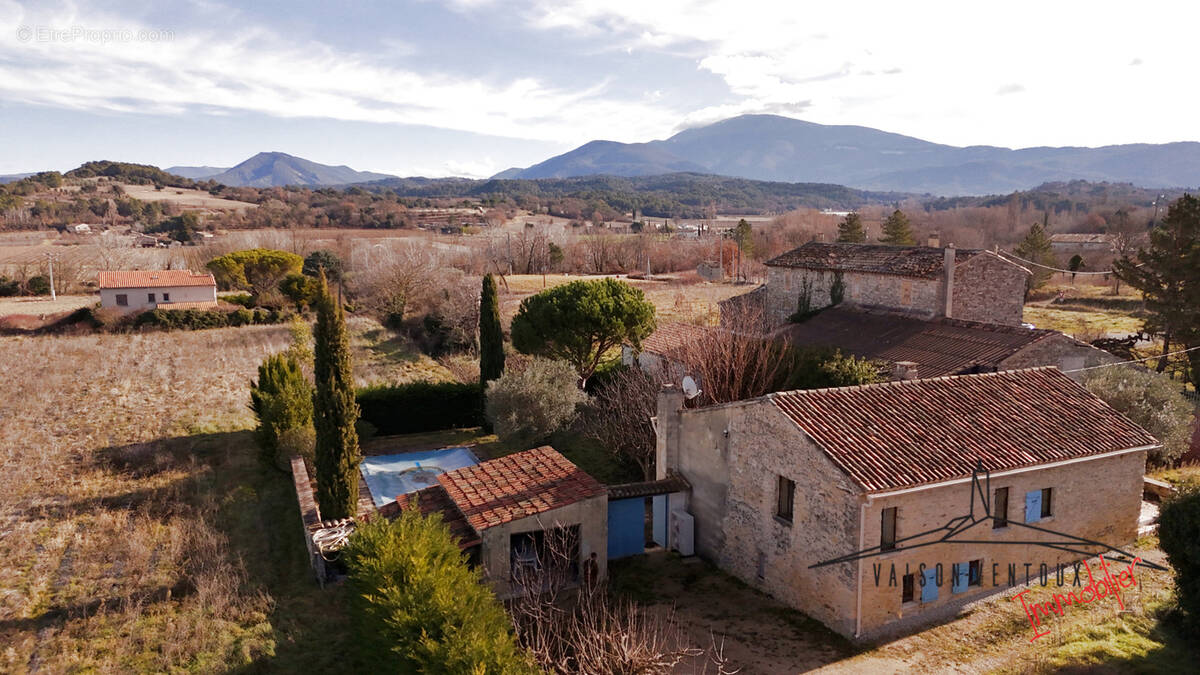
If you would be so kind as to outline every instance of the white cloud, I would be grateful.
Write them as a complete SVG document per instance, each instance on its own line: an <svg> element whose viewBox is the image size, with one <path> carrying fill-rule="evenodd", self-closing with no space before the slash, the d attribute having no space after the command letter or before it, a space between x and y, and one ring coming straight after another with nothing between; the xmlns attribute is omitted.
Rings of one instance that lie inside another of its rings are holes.
<svg viewBox="0 0 1200 675"><path fill-rule="evenodd" d="M605 97L607 82L583 82L569 88L548 86L533 74L500 83L451 74L414 71L316 42L297 43L264 27L242 25L219 30L177 30L166 40L152 42L136 39L140 31L161 28L136 24L127 18L68 6L53 10L27 10L9 2L0 6L0 26L30 27L0 33L0 95L4 100L88 110L175 114L193 109L253 111L281 117L309 117L359 121L425 125L499 136L557 141L604 136L634 141L675 123L677 115L658 107ZM75 39L48 30L77 27L119 27L134 39ZM402 55L411 45L390 43L390 56Z"/></svg>
<svg viewBox="0 0 1200 675"><path fill-rule="evenodd" d="M862 124L951 143L1076 144L1197 139L1193 110L1200 94L1179 84L1191 80L1194 62L1192 29L1200 18L1200 4L1162 1L1139 4L1137 16L1154 17L1154 31L1130 31L1128 4L1102 1L1049 3L1018 0L1003 6L945 1L913 3L877 2L808 3L747 0L724 2L680 0L533 0L528 23L545 30L571 30L587 36L590 43L604 40L645 50L692 54L701 68L723 79L733 98L692 111L683 122L692 125L743 112L767 111L802 101L812 102L801 113L806 119L824 123ZM1002 96L1016 80L1033 96ZM1132 56L1161 67L1127 68Z"/></svg>

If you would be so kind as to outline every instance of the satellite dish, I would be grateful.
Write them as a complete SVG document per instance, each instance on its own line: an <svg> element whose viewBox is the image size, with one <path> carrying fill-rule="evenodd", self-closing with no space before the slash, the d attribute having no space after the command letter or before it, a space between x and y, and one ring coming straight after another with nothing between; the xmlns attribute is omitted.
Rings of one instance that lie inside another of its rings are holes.
<svg viewBox="0 0 1200 675"><path fill-rule="evenodd" d="M699 395L700 390L695 380L690 376L685 376L682 381L682 389L687 399L692 399Z"/></svg>

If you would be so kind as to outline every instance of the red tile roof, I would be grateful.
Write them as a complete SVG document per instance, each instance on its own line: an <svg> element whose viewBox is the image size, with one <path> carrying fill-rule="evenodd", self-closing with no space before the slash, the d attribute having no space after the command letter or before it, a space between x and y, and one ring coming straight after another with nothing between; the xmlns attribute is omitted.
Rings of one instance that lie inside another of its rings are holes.
<svg viewBox="0 0 1200 675"><path fill-rule="evenodd" d="M943 481L970 475L977 459L993 472L1159 444L1155 438L1053 367L850 387L772 394L767 397L821 448L840 469L867 491L880 491Z"/></svg>
<svg viewBox="0 0 1200 675"><path fill-rule="evenodd" d="M419 508L422 514L440 513L444 521L459 544L460 548L465 549L480 543L480 536L470 525L441 485L434 485L412 493L398 496L395 502L387 504L379 511L390 518L400 510L411 507Z"/></svg>
<svg viewBox="0 0 1200 675"><path fill-rule="evenodd" d="M605 494L605 487L548 445L450 471L439 476L439 482L472 527L477 531L566 506L585 499Z"/></svg>
<svg viewBox="0 0 1200 675"><path fill-rule="evenodd" d="M920 246L896 246L876 244L810 242L765 262L769 266L876 273L923 278L941 278L944 268L944 249ZM955 260L958 265L985 251L974 249L956 249Z"/></svg>
<svg viewBox="0 0 1200 675"><path fill-rule="evenodd" d="M98 280L100 288L145 288L191 286L216 286L216 281L211 273L196 274L186 270L152 270L150 271L100 271Z"/></svg>
<svg viewBox="0 0 1200 675"><path fill-rule="evenodd" d="M842 308L829 308L800 323L788 324L778 330L774 335L796 346L832 347L862 358L875 359L891 362L907 361L917 363L919 377L936 377L961 373L973 367L988 369L997 367L1004 361L1031 344L1058 333L1048 330L1040 330L945 318L922 320L890 314L860 312Z"/></svg>
<svg viewBox="0 0 1200 675"><path fill-rule="evenodd" d="M694 325L678 323L665 323L659 325L653 333L642 341L642 351L650 353L669 356L687 344L692 343L702 338L710 329Z"/></svg>
<svg viewBox="0 0 1200 675"><path fill-rule="evenodd" d="M585 499L606 494L605 487L548 445L446 472L438 477L439 485L426 488L412 494L398 496L396 502L401 509L416 503L423 513L440 512L463 548L479 543L481 532L489 528L572 504Z"/></svg>

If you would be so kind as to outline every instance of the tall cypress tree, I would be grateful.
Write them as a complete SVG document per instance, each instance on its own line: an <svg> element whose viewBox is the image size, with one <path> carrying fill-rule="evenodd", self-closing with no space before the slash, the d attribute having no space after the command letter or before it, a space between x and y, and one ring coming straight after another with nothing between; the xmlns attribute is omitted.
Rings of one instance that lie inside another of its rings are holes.
<svg viewBox="0 0 1200 675"><path fill-rule="evenodd" d="M356 516L358 493L358 467L361 457L355 425L360 412L355 397L349 342L343 310L330 294L323 269L318 277L314 361L315 391L314 396L315 460L318 505L323 519L337 519Z"/></svg>
<svg viewBox="0 0 1200 675"><path fill-rule="evenodd" d="M866 240L866 235L862 225L861 218L857 212L850 212L838 227L837 242L864 243Z"/></svg>
<svg viewBox="0 0 1200 675"><path fill-rule="evenodd" d="M502 328L499 314L497 290L495 279L490 273L483 278L480 302L479 325L480 353L480 385L486 387L487 382L499 378L503 372L505 363Z"/></svg>

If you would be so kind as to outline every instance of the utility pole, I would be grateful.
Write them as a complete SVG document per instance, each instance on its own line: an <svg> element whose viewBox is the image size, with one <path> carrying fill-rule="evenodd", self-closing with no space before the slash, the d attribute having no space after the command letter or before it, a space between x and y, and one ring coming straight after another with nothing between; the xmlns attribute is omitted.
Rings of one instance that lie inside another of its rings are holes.
<svg viewBox="0 0 1200 675"><path fill-rule="evenodd" d="M53 265L54 257L52 253L47 253L49 276L49 283L52 302L56 300L56 294L54 282Z"/></svg>

